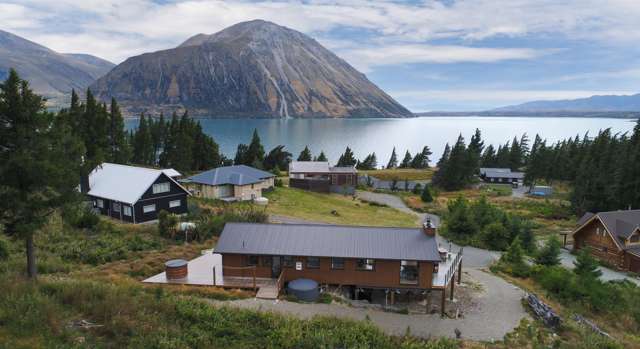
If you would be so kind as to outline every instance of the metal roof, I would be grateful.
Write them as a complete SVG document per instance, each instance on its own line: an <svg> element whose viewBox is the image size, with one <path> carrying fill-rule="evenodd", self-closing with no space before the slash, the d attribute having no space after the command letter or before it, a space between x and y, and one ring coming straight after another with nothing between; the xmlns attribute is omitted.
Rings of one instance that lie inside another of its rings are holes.
<svg viewBox="0 0 640 349"><path fill-rule="evenodd" d="M374 227L308 224L271 224L249 223L226 223L215 249L216 253L225 253L267 255L309 256L320 257L363 258L399 260L440 261L435 237L427 236L421 228Z"/></svg>
<svg viewBox="0 0 640 349"><path fill-rule="evenodd" d="M489 171L494 172L508 173L512 171L511 170L510 168L485 168L481 167L480 170L480 174L483 175L487 172Z"/></svg>
<svg viewBox="0 0 640 349"><path fill-rule="evenodd" d="M313 161L292 161L289 165L289 173L326 173L330 172L330 166L329 162Z"/></svg>
<svg viewBox="0 0 640 349"><path fill-rule="evenodd" d="M212 169L190 177L183 181L210 185L225 185L229 184L234 185L244 185L258 183L267 178L275 177L275 175L271 173L253 168L245 165L235 165Z"/></svg>
<svg viewBox="0 0 640 349"><path fill-rule="evenodd" d="M596 214L611 233L623 240L629 237L633 231L639 227L640 223L640 210L626 210L624 211L618 211L600 212Z"/></svg>
<svg viewBox="0 0 640 349"><path fill-rule="evenodd" d="M135 204L140 198L156 180L163 173L168 176L170 180L175 182L170 175L178 171L172 170L164 170L139 167L108 163L103 163L95 168L89 175L89 191L87 194L93 196L129 204ZM189 192L176 182L187 194Z"/></svg>
<svg viewBox="0 0 640 349"><path fill-rule="evenodd" d="M484 172L484 176L488 178L511 178L520 179L524 178L524 173L522 172L507 172L501 171L487 170Z"/></svg>

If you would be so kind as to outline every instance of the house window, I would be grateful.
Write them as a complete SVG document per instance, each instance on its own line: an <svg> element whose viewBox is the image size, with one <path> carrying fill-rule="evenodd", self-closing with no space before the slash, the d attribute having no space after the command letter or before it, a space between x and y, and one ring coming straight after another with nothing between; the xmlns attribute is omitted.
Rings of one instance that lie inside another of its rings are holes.
<svg viewBox="0 0 640 349"><path fill-rule="evenodd" d="M154 212L156 209L156 205L154 204L150 205L147 205L143 206L143 213L147 213Z"/></svg>
<svg viewBox="0 0 640 349"><path fill-rule="evenodd" d="M356 269L361 270L367 271L371 271L374 270L375 266L375 260L373 259L357 259L356 264Z"/></svg>
<svg viewBox="0 0 640 349"><path fill-rule="evenodd" d="M170 191L170 185L171 184L169 182L154 184L152 190L153 194L156 194L168 192Z"/></svg>
<svg viewBox="0 0 640 349"><path fill-rule="evenodd" d="M291 256L283 256L282 259L282 265L285 267L293 267L294 265L294 258Z"/></svg>
<svg viewBox="0 0 640 349"><path fill-rule="evenodd" d="M269 267L273 266L272 265L272 257L270 256L262 256L261 260L262 262L262 266Z"/></svg>
<svg viewBox="0 0 640 349"><path fill-rule="evenodd" d="M104 208L104 201L101 199L97 199L96 202L97 207L100 208Z"/></svg>
<svg viewBox="0 0 640 349"><path fill-rule="evenodd" d="M174 200L169 202L169 206L170 208L179 207L181 206L181 200Z"/></svg>
<svg viewBox="0 0 640 349"><path fill-rule="evenodd" d="M126 216L131 216L132 214L132 210L130 206L123 206L123 214Z"/></svg>
<svg viewBox="0 0 640 349"><path fill-rule="evenodd" d="M120 212L121 208L121 204L119 203L114 203L116 202L112 203L112 208L114 212Z"/></svg>
<svg viewBox="0 0 640 349"><path fill-rule="evenodd" d="M640 235L634 235L630 238L630 242L632 243L636 243L640 241Z"/></svg>
<svg viewBox="0 0 640 349"><path fill-rule="evenodd" d="M258 264L258 256L253 255L249 255L248 257L247 255L247 266L257 266Z"/></svg>
<svg viewBox="0 0 640 349"><path fill-rule="evenodd" d="M320 259L317 257L307 257L306 260L306 264L307 268L319 268L320 266Z"/></svg>
<svg viewBox="0 0 640 349"><path fill-rule="evenodd" d="M418 284L418 261L406 261L402 260L400 267L400 284Z"/></svg>
<svg viewBox="0 0 640 349"><path fill-rule="evenodd" d="M340 270L344 269L344 259L342 258L332 258L331 261L331 269L336 269Z"/></svg>

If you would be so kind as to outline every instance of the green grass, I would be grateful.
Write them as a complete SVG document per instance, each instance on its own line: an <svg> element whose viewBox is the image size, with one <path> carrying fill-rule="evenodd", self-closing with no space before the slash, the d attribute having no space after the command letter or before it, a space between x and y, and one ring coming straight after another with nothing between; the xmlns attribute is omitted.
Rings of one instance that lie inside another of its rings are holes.
<svg viewBox="0 0 640 349"><path fill-rule="evenodd" d="M395 179L400 181L405 180L429 180L433 177L434 169L393 169L371 170L359 171L360 174L367 174L381 180L391 180Z"/></svg>
<svg viewBox="0 0 640 349"><path fill-rule="evenodd" d="M337 224L353 225L384 226L413 227L417 225L417 217L388 207L374 205L346 196L338 194L332 194L316 193L293 188L277 188L273 191L265 195L269 200L267 211L272 214L281 215L305 220ZM335 210L338 214L331 214Z"/></svg>
<svg viewBox="0 0 640 349"><path fill-rule="evenodd" d="M488 192L488 195L494 194L496 196L511 196L513 191L512 185L508 184L485 184L483 185L482 185L481 189Z"/></svg>

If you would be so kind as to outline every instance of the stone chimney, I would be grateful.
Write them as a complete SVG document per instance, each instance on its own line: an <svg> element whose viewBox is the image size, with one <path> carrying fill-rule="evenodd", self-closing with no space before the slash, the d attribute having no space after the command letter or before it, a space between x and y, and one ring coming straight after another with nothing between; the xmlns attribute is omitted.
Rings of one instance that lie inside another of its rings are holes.
<svg viewBox="0 0 640 349"><path fill-rule="evenodd" d="M432 222L430 218L427 218L423 224L423 232L428 236L432 236L432 237L436 235L436 228Z"/></svg>

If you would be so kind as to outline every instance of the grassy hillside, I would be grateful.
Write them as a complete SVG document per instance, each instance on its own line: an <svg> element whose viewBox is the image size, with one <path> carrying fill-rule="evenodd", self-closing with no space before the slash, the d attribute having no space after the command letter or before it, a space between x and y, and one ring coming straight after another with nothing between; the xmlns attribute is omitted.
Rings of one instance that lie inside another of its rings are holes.
<svg viewBox="0 0 640 349"><path fill-rule="evenodd" d="M415 227L418 223L416 216L388 207L361 201L352 197L338 194L331 194L315 193L298 189L281 187L265 195L269 200L267 211L272 214L282 215L305 220L338 224L355 225L382 226Z"/></svg>

